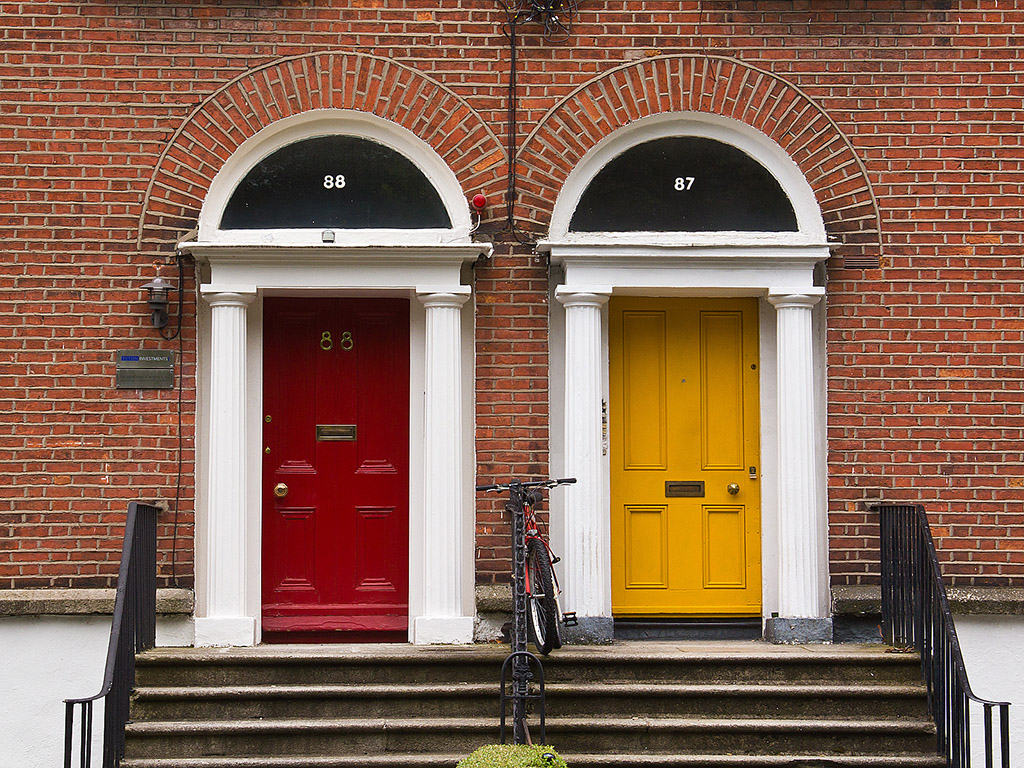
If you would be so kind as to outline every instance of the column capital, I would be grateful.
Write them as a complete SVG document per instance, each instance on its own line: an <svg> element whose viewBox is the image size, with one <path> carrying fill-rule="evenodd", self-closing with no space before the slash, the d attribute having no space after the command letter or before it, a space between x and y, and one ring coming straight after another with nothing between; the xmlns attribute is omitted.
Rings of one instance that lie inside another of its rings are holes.
<svg viewBox="0 0 1024 768"><path fill-rule="evenodd" d="M825 295L825 289L821 287L791 288L770 288L767 300L778 309L791 308L810 308L817 304Z"/></svg>
<svg viewBox="0 0 1024 768"><path fill-rule="evenodd" d="M471 298L471 290L469 286L417 286L416 291L417 297L426 308L439 307L459 308Z"/></svg>
<svg viewBox="0 0 1024 768"><path fill-rule="evenodd" d="M610 286L570 287L564 285L556 287L555 294L556 299L566 307L588 306L593 307L600 307L607 303L613 290Z"/></svg>
<svg viewBox="0 0 1024 768"><path fill-rule="evenodd" d="M214 307L221 306L233 306L245 308L256 299L256 288L248 286L229 286L205 285L200 287L200 293L210 306Z"/></svg>

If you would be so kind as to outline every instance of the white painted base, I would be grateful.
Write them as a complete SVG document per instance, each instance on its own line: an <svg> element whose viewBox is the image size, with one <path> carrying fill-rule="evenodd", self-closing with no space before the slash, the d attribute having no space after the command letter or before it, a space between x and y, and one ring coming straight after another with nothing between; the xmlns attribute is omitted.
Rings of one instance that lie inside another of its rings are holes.
<svg viewBox="0 0 1024 768"><path fill-rule="evenodd" d="M161 647L190 647L195 645L195 622L192 616L179 615L159 617L156 632L156 646Z"/></svg>
<svg viewBox="0 0 1024 768"><path fill-rule="evenodd" d="M246 617L232 617L228 618L210 617L203 617L195 619L195 646L203 647L252 646L256 644L256 627L254 619Z"/></svg>
<svg viewBox="0 0 1024 768"><path fill-rule="evenodd" d="M1010 745L1011 765L1021 765L1024 758L1024 675L1021 670L1020 650L1024 645L1024 616L991 616L955 615L955 624L963 653L970 683L975 695L990 700L1010 702ZM985 766L983 751L984 747L983 710L979 705L972 717L971 737L973 766ZM998 730L995 737L997 744L994 765L1001 765L998 749ZM998 714L993 713L994 726L998 728Z"/></svg>
<svg viewBox="0 0 1024 768"><path fill-rule="evenodd" d="M25 768L50 768L63 764L64 699L90 696L98 693L101 687L111 623L110 615L79 615L75 616L16 616L0 618L0 647L3 651L0 666L4 699L0 705L4 726L0 730L0 764ZM157 625L157 645L191 645L192 621L187 616L159 617ZM102 703L94 711L94 763L98 764L102 730Z"/></svg>
<svg viewBox="0 0 1024 768"><path fill-rule="evenodd" d="M413 622L413 632L412 643L419 645L456 644L468 644L473 642L474 622L473 617L416 617Z"/></svg>

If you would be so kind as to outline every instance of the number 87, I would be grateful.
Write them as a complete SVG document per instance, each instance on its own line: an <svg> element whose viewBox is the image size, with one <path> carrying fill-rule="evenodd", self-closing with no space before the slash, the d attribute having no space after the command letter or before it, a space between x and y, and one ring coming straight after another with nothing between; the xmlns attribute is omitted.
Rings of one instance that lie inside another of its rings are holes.
<svg viewBox="0 0 1024 768"><path fill-rule="evenodd" d="M691 189L695 181L695 177L675 177L674 188L677 191L683 191Z"/></svg>

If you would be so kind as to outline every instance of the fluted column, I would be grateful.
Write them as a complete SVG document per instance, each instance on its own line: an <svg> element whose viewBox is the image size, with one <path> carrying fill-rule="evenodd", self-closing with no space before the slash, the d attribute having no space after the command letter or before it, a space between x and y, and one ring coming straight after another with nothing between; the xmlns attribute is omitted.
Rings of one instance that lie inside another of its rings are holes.
<svg viewBox="0 0 1024 768"><path fill-rule="evenodd" d="M425 353L423 503L424 517L422 549L423 602L421 615L413 617L413 640L416 644L473 642L473 616L464 603L467 575L464 566L467 545L465 520L462 502L464 497L463 476L464 435L462 391L461 307L469 298L469 287L417 293L426 310L426 348Z"/></svg>
<svg viewBox="0 0 1024 768"><path fill-rule="evenodd" d="M208 489L204 567L205 599L200 602L206 608L196 620L196 645L253 645L255 641L255 618L246 614L247 563L246 553L247 533L246 497L248 492L245 454L246 352L246 314L255 293L228 291L203 293L211 308L211 359L209 408L210 412L207 466Z"/></svg>
<svg viewBox="0 0 1024 768"><path fill-rule="evenodd" d="M576 612L579 622L576 632L581 638L603 640L612 638L610 539L610 523L604 497L606 473L602 456L602 401L604 360L602 352L602 307L608 301L610 290L575 291L562 287L555 294L565 309L565 388L564 399L565 473L576 477L578 482L565 488L565 536L562 585L563 589L562 609Z"/></svg>
<svg viewBox="0 0 1024 768"><path fill-rule="evenodd" d="M777 308L778 417L779 515L779 617L769 620L768 637L779 642L831 642L826 539L827 523L816 458L815 413L820 394L814 371L813 309L823 296L823 288L810 288L797 291L772 291L767 300Z"/></svg>

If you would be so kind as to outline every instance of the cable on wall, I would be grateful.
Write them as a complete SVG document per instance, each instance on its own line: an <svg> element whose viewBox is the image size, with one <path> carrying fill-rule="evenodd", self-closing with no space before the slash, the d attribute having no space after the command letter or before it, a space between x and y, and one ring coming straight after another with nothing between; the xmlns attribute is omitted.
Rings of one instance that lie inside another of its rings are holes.
<svg viewBox="0 0 1024 768"><path fill-rule="evenodd" d="M538 23L543 26L542 37L549 42L565 42L571 34L571 25L578 9L579 0L517 0L502 5L507 17L502 29L510 45L510 65L508 91L507 141L506 146L509 167L506 203L506 228L520 244L534 245L534 241L520 232L515 223L515 202L517 194L518 112L518 97L517 80L518 56L516 32L519 24Z"/></svg>
<svg viewBox="0 0 1024 768"><path fill-rule="evenodd" d="M170 335L165 335L163 329L160 330L161 337L168 341L178 339L177 394L177 462L172 526L171 581L175 588L179 586L177 567L177 550L179 530L179 509L181 496L183 464L183 371L184 366L182 329L184 305L184 255L178 250L175 255L178 269L178 302L176 330Z"/></svg>

